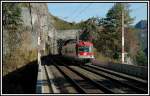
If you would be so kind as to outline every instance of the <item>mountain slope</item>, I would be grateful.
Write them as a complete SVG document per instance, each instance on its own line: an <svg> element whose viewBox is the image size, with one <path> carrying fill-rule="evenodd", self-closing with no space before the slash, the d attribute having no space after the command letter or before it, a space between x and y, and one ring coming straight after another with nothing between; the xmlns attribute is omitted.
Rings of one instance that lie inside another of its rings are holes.
<svg viewBox="0 0 150 96"><path fill-rule="evenodd" d="M139 29L138 36L140 43L141 47L143 50L147 48L147 43L148 37L147 39L148 34L147 29L147 20L142 20L138 22L135 26L136 29L137 27L138 31Z"/></svg>

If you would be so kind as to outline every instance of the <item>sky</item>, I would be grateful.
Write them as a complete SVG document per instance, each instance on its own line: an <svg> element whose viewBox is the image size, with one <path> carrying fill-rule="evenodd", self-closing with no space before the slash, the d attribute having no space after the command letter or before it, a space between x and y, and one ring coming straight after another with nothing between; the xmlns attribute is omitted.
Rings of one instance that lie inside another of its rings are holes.
<svg viewBox="0 0 150 96"><path fill-rule="evenodd" d="M114 4L115 3L48 3L48 9L51 14L60 18L66 21L71 22L79 22L83 20L83 21L88 19L89 18L94 16L95 17L101 17L101 18L105 17L108 11ZM141 20L147 20L147 3L129 3L131 11L130 14L131 17L135 18L133 24L134 25Z"/></svg>

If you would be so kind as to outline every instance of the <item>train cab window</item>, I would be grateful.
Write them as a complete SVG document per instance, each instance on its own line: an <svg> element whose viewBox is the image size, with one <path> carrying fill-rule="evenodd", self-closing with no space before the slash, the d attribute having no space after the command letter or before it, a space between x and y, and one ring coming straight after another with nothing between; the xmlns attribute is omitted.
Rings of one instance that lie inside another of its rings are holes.
<svg viewBox="0 0 150 96"><path fill-rule="evenodd" d="M93 46L90 46L89 48L89 52L92 52L93 48Z"/></svg>
<svg viewBox="0 0 150 96"><path fill-rule="evenodd" d="M79 50L78 48L79 52L89 52L89 47L83 46L85 47L79 47Z"/></svg>

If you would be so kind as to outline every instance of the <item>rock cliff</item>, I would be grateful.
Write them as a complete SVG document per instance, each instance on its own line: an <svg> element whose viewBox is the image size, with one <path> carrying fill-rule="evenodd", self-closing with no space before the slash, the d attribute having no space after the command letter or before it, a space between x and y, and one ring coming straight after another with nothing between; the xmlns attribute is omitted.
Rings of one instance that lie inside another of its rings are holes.
<svg viewBox="0 0 150 96"><path fill-rule="evenodd" d="M4 23L3 24L3 71L3 75L7 74L35 60L37 60L37 50L40 48L45 51L42 51L42 56L50 54L57 54L57 42L56 44L57 38L56 39L57 32L55 28L52 23L52 20L51 15L48 11L48 7L46 3L3 3L3 22L6 22ZM41 45L39 48L38 43L38 38L39 34L41 38ZM21 20L21 25L17 26L18 20ZM10 15L9 17L7 16Z"/></svg>
<svg viewBox="0 0 150 96"><path fill-rule="evenodd" d="M43 45L41 45L44 49L44 51L46 47L50 47L49 53L55 54L57 53L56 46L57 48L56 40L56 36L57 32L53 25L52 24L51 16L48 11L48 8L46 3L29 3L29 6L28 7L24 7L20 8L22 9L22 18L24 22L24 26L25 26L29 29L31 30L29 31L31 35L30 35L32 39L32 41L29 47L27 48L37 48L38 44L37 46L38 42L37 43L38 34L42 35L41 36L41 44Z"/></svg>

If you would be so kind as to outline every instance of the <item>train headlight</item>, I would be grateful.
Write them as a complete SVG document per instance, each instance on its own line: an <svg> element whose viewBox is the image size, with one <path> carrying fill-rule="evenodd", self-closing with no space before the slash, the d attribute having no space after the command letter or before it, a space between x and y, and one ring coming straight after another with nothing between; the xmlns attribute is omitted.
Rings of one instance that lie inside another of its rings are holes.
<svg viewBox="0 0 150 96"><path fill-rule="evenodd" d="M87 53L82 54L85 55L87 55Z"/></svg>

